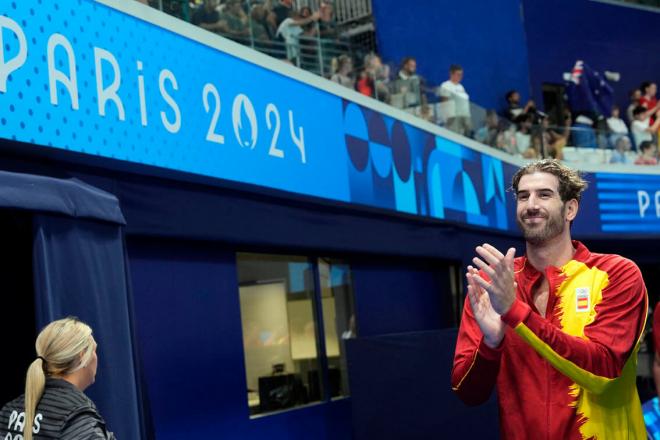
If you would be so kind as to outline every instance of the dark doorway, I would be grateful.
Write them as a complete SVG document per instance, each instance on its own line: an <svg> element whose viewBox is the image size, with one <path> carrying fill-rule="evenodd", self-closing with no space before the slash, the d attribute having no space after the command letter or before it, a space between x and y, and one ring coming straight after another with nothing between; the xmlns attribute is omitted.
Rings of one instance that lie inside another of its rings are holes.
<svg viewBox="0 0 660 440"><path fill-rule="evenodd" d="M2 248L0 255L0 279L2 283L0 289L2 301L2 318L0 322L0 332L2 336L3 360L0 364L0 374L3 379L0 388L0 406L23 393L27 367L36 357L34 345L36 337L35 311L32 270L32 247L33 239L31 214L23 212L8 210L0 210L0 241Z"/></svg>
<svg viewBox="0 0 660 440"><path fill-rule="evenodd" d="M564 118L563 114L566 107L565 98L565 87L561 84L547 83L543 83L542 87L543 105L545 112L550 118L551 124L559 126L563 125Z"/></svg>

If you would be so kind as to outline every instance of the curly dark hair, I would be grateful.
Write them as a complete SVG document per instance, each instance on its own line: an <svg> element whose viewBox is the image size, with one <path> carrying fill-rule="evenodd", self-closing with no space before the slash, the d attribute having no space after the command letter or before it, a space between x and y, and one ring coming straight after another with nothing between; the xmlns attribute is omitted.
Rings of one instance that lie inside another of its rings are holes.
<svg viewBox="0 0 660 440"><path fill-rule="evenodd" d="M562 201L564 202L575 199L579 202L582 194L588 187L588 182L584 180L579 172L567 166L558 160L554 159L545 159L530 163L520 168L515 174L512 179L512 188L514 195L518 193L518 185L521 178L525 175L537 172L543 172L551 174L557 177L559 181L559 186L558 190Z"/></svg>

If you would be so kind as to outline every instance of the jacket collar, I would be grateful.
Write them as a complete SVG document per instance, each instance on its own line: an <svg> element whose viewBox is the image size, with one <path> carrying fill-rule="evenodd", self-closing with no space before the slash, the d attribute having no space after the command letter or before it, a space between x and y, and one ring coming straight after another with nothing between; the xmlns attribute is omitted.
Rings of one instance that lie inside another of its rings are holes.
<svg viewBox="0 0 660 440"><path fill-rule="evenodd" d="M536 279L540 274L540 272L530 264L526 254L521 257L520 268L515 271L520 272L521 271L523 276L528 279ZM591 253L584 244L576 240L572 240L572 244L575 251L572 260L584 262L590 259ZM555 274L557 275L562 273L562 267L548 266L546 269L546 274L551 275Z"/></svg>

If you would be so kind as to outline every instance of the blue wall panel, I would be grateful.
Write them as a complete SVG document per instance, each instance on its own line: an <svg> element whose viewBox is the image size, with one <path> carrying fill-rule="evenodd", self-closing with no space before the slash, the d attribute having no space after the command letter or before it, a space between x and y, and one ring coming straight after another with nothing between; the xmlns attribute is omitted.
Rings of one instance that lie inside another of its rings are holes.
<svg viewBox="0 0 660 440"><path fill-rule="evenodd" d="M498 409L494 392L486 403L476 407L467 407L451 390L450 377L457 336L457 329L372 337L362 337L347 341L351 389L353 393L353 416L355 421L354 440L402 440L451 439L499 439Z"/></svg>
<svg viewBox="0 0 660 440"><path fill-rule="evenodd" d="M389 264L381 262L357 263L351 265L355 287L355 296L358 325L358 333L361 337L415 331L437 330L444 326L443 317L447 311L443 309L445 297L449 295L447 287L449 284L444 277L448 275L448 271L440 263L432 268L420 263L400 264Z"/></svg>
<svg viewBox="0 0 660 440"><path fill-rule="evenodd" d="M419 71L431 85L438 85L447 79L449 65L454 63L461 64L465 70L464 84L473 101L482 106L498 109L504 106L504 91L514 88L520 90L525 97L529 90L527 52L523 25L521 21L519 0L498 1L478 0L459 2L444 0L420 0L413 2L404 2L396 0L378 0L373 2L374 16L376 21L378 49L385 61L398 63L405 56L417 57Z"/></svg>

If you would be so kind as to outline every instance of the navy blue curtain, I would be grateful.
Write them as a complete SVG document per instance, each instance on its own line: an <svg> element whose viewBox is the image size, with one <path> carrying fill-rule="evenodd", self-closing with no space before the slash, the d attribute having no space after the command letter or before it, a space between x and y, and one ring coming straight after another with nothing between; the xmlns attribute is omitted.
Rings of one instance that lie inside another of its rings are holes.
<svg viewBox="0 0 660 440"><path fill-rule="evenodd" d="M33 257L34 267L37 324L40 328L53 320L72 315L88 323L93 329L98 345L97 351L99 359L96 383L86 391L119 439L136 439L145 437L141 431L141 397L139 392L133 332L131 325L131 304L121 227L116 224L74 219L47 214L36 214L34 218L35 236Z"/></svg>
<svg viewBox="0 0 660 440"><path fill-rule="evenodd" d="M34 174L0 171L0 207L19 210L32 214L34 237L32 251L36 325L40 329L52 320L74 315L92 326L97 342L99 359L96 383L85 392L94 400L112 431L122 440L146 438L144 400L141 394L140 371L133 329L132 304L123 231L125 221L116 197L74 178L58 178Z"/></svg>

